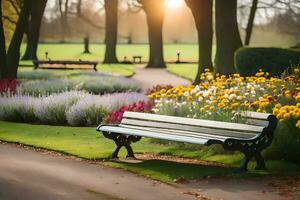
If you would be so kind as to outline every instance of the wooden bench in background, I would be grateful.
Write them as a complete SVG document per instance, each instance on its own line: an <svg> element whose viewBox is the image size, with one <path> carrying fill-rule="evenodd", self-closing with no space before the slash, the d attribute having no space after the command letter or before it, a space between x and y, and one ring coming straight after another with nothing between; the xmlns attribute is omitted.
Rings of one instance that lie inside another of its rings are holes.
<svg viewBox="0 0 300 200"><path fill-rule="evenodd" d="M35 67L33 68L36 69L40 68L43 69L92 69L95 71L97 71L96 65L97 67L98 63L99 62L93 61L84 61L80 60L76 61L68 60L34 60L33 63Z"/></svg>
<svg viewBox="0 0 300 200"><path fill-rule="evenodd" d="M130 143L139 141L143 137L147 137L166 140L197 144L207 145L218 144L222 145L224 149L234 151L240 151L246 156L241 163L240 171L246 171L248 163L251 158L255 158L257 165L256 169L266 169L265 163L261 153L261 151L270 145L272 141L274 132L277 125L277 118L273 115L264 113L248 112L239 113L246 119L246 123L234 123L206 120L152 114L133 112L125 112L121 123L112 125L108 124L102 124L97 127L97 131L102 132L104 136L114 141L116 145L111 158L117 158L120 148L124 146L127 150L127 157L135 157Z"/></svg>
<svg viewBox="0 0 300 200"><path fill-rule="evenodd" d="M133 56L133 63L142 63L142 56ZM135 61L138 60L138 62Z"/></svg>

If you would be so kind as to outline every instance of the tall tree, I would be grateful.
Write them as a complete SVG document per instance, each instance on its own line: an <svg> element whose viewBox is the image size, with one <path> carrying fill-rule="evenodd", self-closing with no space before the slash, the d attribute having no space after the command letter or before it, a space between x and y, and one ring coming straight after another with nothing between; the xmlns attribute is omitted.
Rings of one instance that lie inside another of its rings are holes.
<svg viewBox="0 0 300 200"><path fill-rule="evenodd" d="M28 25L29 17L31 11L31 7L34 3L34 0L23 0L23 3L16 27L11 41L9 47L7 51L7 62L6 67L4 71L4 76L8 78L16 78L17 76L17 71L19 63L20 55L20 48L24 33Z"/></svg>
<svg viewBox="0 0 300 200"><path fill-rule="evenodd" d="M211 0L185 0L186 3L189 7L190 8L193 15L198 34L198 70L197 75L194 81L194 84L198 84L200 81L199 77L202 72L203 72L205 68L209 68L211 70L213 69L212 64L212 57L211 59L212 48L213 30L212 25L213 1Z"/></svg>
<svg viewBox="0 0 300 200"><path fill-rule="evenodd" d="M246 30L245 40L244 44L247 45L251 44L250 43L250 41L252 33L254 21L257 8L258 4L258 0L254 0L252 1L252 5L251 7L249 16L247 25Z"/></svg>
<svg viewBox="0 0 300 200"><path fill-rule="evenodd" d="M144 11L145 12L148 26L148 34L150 49L149 61L148 62L147 67L160 68L164 68L166 67L163 55L163 42L162 31L165 12L165 0L138 0L139 3Z"/></svg>
<svg viewBox="0 0 300 200"><path fill-rule="evenodd" d="M234 54L237 49L242 46L242 42L240 36L237 21L237 0L216 0L215 5L215 9L216 31L216 42L217 46L216 59L215 66L216 64L216 72L222 74L226 75L235 73L234 62Z"/></svg>
<svg viewBox="0 0 300 200"><path fill-rule="evenodd" d="M67 34L68 33L69 33L68 15L69 9L69 0L58 0L59 5L58 5L60 16L61 33L62 38L62 42L65 42L65 38Z"/></svg>
<svg viewBox="0 0 300 200"><path fill-rule="evenodd" d="M0 80L3 76L4 70L6 67L6 53L5 40L4 31L3 27L4 29L2 18L2 0L0 0Z"/></svg>
<svg viewBox="0 0 300 200"><path fill-rule="evenodd" d="M105 22L105 55L103 63L118 63L118 62L116 54L117 36L118 16L118 0L106 0L104 1L105 13L105 17L106 15Z"/></svg>
<svg viewBox="0 0 300 200"><path fill-rule="evenodd" d="M22 59L25 60L36 60L37 58L37 49L39 40L40 28L43 15L47 2L47 0L38 0L40 1L36 1L32 6L31 12L30 14L30 18L27 35L28 39L25 53Z"/></svg>

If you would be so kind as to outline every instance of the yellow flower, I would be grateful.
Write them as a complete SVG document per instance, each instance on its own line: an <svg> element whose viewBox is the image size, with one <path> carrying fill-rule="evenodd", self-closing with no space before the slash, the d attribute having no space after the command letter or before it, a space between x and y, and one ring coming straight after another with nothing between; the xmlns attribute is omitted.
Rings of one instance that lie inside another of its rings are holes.
<svg viewBox="0 0 300 200"><path fill-rule="evenodd" d="M283 117L286 121L287 120L290 118L290 114L289 113L286 113L286 115L285 113Z"/></svg>
<svg viewBox="0 0 300 200"><path fill-rule="evenodd" d="M232 108L235 108L239 106L239 103L237 102L232 104Z"/></svg>
<svg viewBox="0 0 300 200"><path fill-rule="evenodd" d="M296 128L297 126L300 130L300 120L298 120L296 124Z"/></svg>
<svg viewBox="0 0 300 200"><path fill-rule="evenodd" d="M205 110L205 108L200 108L199 110L200 112L204 112Z"/></svg>
<svg viewBox="0 0 300 200"><path fill-rule="evenodd" d="M225 107L225 104L221 102L221 103L218 104L218 107L222 108Z"/></svg>

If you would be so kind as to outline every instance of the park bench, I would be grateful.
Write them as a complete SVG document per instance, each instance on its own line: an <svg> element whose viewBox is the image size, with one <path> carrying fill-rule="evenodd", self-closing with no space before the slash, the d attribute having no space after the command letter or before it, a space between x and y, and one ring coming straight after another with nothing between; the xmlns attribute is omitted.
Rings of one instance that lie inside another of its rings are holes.
<svg viewBox="0 0 300 200"><path fill-rule="evenodd" d="M142 63L142 56L133 56L133 63ZM138 62L135 61L138 60Z"/></svg>
<svg viewBox="0 0 300 200"><path fill-rule="evenodd" d="M143 137L147 137L166 140L197 144L207 145L218 144L222 145L224 149L234 151L241 151L245 156L241 163L239 171L246 171L248 163L251 158L255 158L257 165L256 169L266 169L265 162L260 152L272 143L273 134L277 125L277 120L275 116L270 114L253 112L241 112L240 115L245 119L245 123L236 123L197 119L169 116L154 114L131 112L126 111L123 116L122 120L120 124L100 124L96 130L102 132L105 137L113 140L117 144L112 154L112 158L118 158L119 149L124 146L127 150L127 157L135 157L130 143L139 141Z"/></svg>
<svg viewBox="0 0 300 200"><path fill-rule="evenodd" d="M80 60L76 61L68 60L34 60L33 63L35 67L34 68L34 69L38 69L39 67L42 69L92 69L95 71L97 71L96 67L98 63L99 62L93 61L84 61ZM43 65L42 66L42 67L39 66ZM72 65L72 67L69 66Z"/></svg>

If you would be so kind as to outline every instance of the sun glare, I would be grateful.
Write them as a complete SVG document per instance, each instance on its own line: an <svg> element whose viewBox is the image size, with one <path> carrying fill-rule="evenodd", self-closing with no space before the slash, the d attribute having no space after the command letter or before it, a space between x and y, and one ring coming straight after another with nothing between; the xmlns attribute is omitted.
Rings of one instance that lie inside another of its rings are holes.
<svg viewBox="0 0 300 200"><path fill-rule="evenodd" d="M166 4L167 6L167 8L174 9L180 8L181 7L183 2L182 1L184 0L167 0Z"/></svg>

